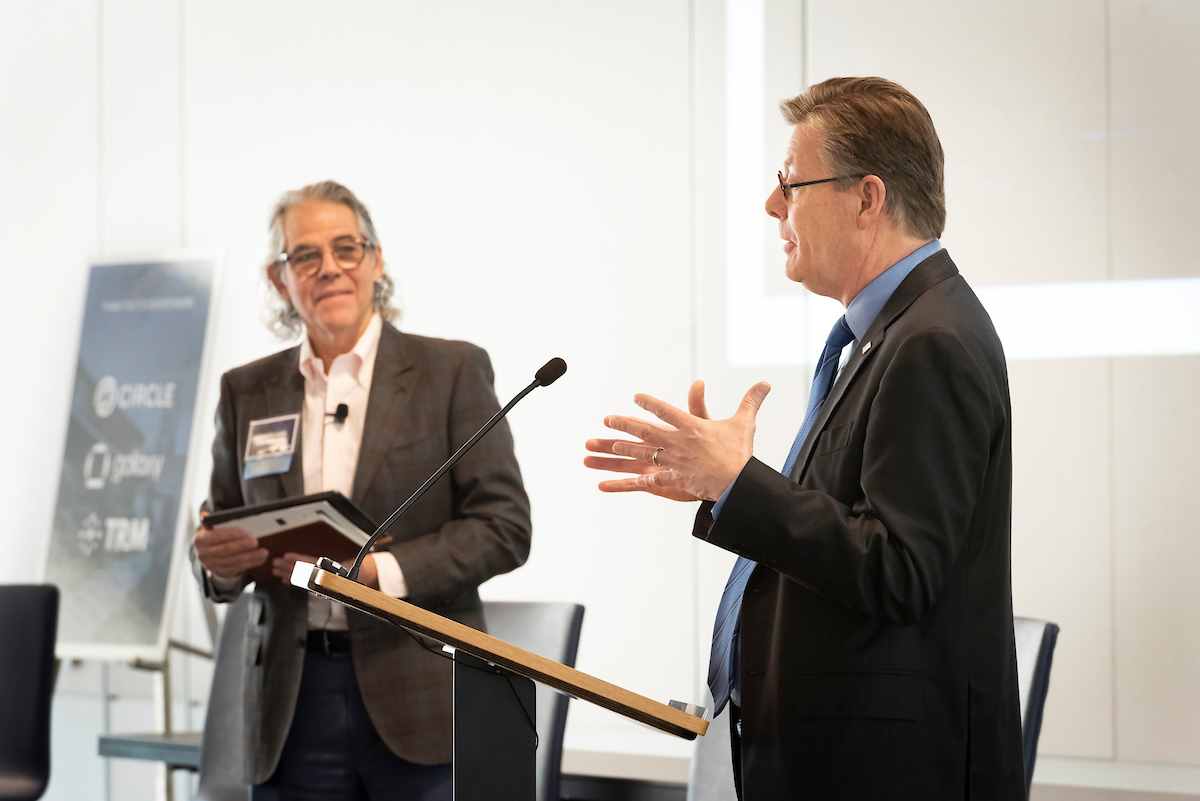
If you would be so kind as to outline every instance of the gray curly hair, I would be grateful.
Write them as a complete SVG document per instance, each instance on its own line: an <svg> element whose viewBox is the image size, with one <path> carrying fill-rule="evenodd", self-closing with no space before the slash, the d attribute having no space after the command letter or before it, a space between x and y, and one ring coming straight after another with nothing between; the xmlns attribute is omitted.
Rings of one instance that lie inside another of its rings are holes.
<svg viewBox="0 0 1200 801"><path fill-rule="evenodd" d="M351 209L355 214L361 234L369 246L376 247L380 243L367 207L347 187L330 180L308 185L296 190L287 191L276 202L269 221L269 253L263 271L271 288L270 276L285 246L283 227L283 219L291 208L305 201L316 201L338 203ZM267 327L282 340L292 340L303 332L303 322L291 301L269 288L268 294ZM385 321L391 322L398 318L400 310L392 303L396 285L385 269L379 280L374 283L372 305Z"/></svg>

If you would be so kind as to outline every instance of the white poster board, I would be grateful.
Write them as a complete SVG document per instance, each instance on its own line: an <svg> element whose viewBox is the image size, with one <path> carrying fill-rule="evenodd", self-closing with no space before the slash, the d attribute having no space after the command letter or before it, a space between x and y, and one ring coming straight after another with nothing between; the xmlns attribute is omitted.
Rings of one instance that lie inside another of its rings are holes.
<svg viewBox="0 0 1200 801"><path fill-rule="evenodd" d="M182 502L194 479L199 423L196 406L203 393L220 259L214 254L97 262L91 265L73 395L45 577L61 591L57 651L62 657L163 660L171 623L171 607L192 517Z"/></svg>

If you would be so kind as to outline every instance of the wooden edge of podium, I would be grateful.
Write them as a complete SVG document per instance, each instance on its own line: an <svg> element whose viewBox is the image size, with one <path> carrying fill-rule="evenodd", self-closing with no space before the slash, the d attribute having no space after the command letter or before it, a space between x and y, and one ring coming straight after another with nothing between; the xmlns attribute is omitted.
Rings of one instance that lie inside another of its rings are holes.
<svg viewBox="0 0 1200 801"><path fill-rule="evenodd" d="M314 567L306 583L309 589L404 628L423 634L518 674L656 729L689 740L706 733L708 722L696 716L614 685L409 603L389 596L334 573Z"/></svg>

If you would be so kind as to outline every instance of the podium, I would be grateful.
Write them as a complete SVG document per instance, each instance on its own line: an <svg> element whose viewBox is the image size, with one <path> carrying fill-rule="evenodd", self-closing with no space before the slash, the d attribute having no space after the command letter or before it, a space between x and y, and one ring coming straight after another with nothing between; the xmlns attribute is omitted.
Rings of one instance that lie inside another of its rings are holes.
<svg viewBox="0 0 1200 801"><path fill-rule="evenodd" d="M290 583L443 644L453 662L453 775L455 801L532 801L535 793L535 768L534 681L562 693L597 705L664 733L690 740L705 734L709 723L684 708L657 702L409 603L384 594L322 568L298 562Z"/></svg>

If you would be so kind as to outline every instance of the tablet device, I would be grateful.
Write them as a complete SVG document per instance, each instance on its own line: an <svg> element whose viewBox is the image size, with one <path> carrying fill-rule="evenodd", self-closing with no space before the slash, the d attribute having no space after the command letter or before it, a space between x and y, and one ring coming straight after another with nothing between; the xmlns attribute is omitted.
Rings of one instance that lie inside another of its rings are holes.
<svg viewBox="0 0 1200 801"><path fill-rule="evenodd" d="M270 560L289 552L306 554L316 557L326 556L340 563L349 565L377 527L371 519L340 492L330 491L226 510L211 514L202 521L210 530L230 527L244 529L269 551L270 555L266 563L250 571L250 575L260 583L280 580L271 573Z"/></svg>

